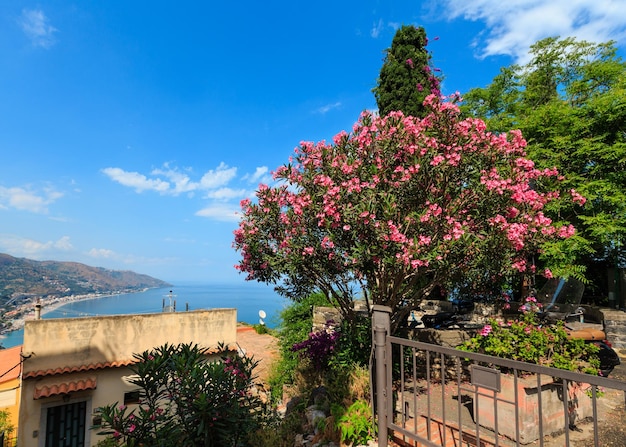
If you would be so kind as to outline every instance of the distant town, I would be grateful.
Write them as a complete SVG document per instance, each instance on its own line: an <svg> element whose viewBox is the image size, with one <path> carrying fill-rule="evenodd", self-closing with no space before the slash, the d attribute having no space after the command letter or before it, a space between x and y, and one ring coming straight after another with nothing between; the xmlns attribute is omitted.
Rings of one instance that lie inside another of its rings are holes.
<svg viewBox="0 0 626 447"><path fill-rule="evenodd" d="M39 261L15 257L0 253L0 334L22 328L25 320L34 318L36 304L40 303L43 313L49 312L69 302L144 291L151 288L172 286L169 283L146 275L128 271L116 271L73 262Z"/></svg>
<svg viewBox="0 0 626 447"><path fill-rule="evenodd" d="M62 296L34 296L17 300L11 300L0 305L0 335L12 331L22 329L25 320L35 319L35 305L40 303L42 314L50 312L64 305L75 301L79 301L123 294L142 292L149 288L130 288L114 291Z"/></svg>

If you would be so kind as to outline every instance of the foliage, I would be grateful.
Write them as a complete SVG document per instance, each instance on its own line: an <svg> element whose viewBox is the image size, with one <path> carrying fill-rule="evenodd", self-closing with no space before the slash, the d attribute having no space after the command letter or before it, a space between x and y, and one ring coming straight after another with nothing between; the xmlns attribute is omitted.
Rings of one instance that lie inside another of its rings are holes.
<svg viewBox="0 0 626 447"><path fill-rule="evenodd" d="M7 433L11 433L14 431L15 427L11 424L10 417L10 412L7 410L0 410L0 433L4 432Z"/></svg>
<svg viewBox="0 0 626 447"><path fill-rule="evenodd" d="M536 313L539 309L540 304L532 296L527 298L526 302L523 307L524 312L521 319L504 323L492 319L477 335L458 348L462 350L551 367L597 375L599 370L598 348L594 345L579 339L569 338L563 321L558 321L554 326L546 326L540 325Z"/></svg>
<svg viewBox="0 0 626 447"><path fill-rule="evenodd" d="M377 432L377 425L374 419L372 409L366 401L362 400L356 400L347 410L337 405L333 406L333 414L335 418L337 426L340 430L342 442L346 442L350 445L365 445L371 440L375 439Z"/></svg>
<svg viewBox="0 0 626 447"><path fill-rule="evenodd" d="M426 49L428 41L424 27L403 26L397 30L392 42L391 48L387 49L383 65L381 69L377 85L373 90L377 103L380 116L384 116L393 111L402 111L405 115L418 116L424 116L428 111L423 105L425 98L430 94L440 95L439 87L440 80L434 73L439 70L431 66L431 56Z"/></svg>
<svg viewBox="0 0 626 447"><path fill-rule="evenodd" d="M207 350L191 344L165 345L133 356L138 362L131 367L136 376L130 381L140 389L140 404L133 408L115 403L99 409L103 421L99 433L111 436L118 441L118 445L131 447L139 445L160 446L232 446L258 427L260 401L249 392L253 379L252 372L257 363L251 358L223 355L218 361L207 360ZM223 353L225 347L219 346Z"/></svg>
<svg viewBox="0 0 626 447"><path fill-rule="evenodd" d="M296 300L318 290L350 320L355 318L353 304L356 289L360 289L367 305L378 304L391 307L392 330L437 286L452 287L455 283L495 284L511 272L527 272L531 267L526 261L540 242L574 235L574 228L562 221L555 222L545 216L543 211L559 194L545 187L559 176L555 169L538 170L525 156L525 141L519 132L497 135L487 132L484 122L476 119L461 119L459 108L432 95L424 103L427 113L424 118L406 117L398 111L379 118L364 113L350 134L343 132L335 136L333 144L303 142L291 163L280 167L274 174L276 186L259 185L255 202L242 201L242 218L235 234L234 248L243 256L237 268L248 275L246 279L278 284L282 294ZM569 263L570 259L556 259L560 263Z"/></svg>
<svg viewBox="0 0 626 447"><path fill-rule="evenodd" d="M365 316L359 315L352 321L343 320L340 326L340 335L333 355L330 359L331 366L335 369L344 368L352 369L356 366L367 367L369 364L372 339L371 318Z"/></svg>
<svg viewBox="0 0 626 447"><path fill-rule="evenodd" d="M341 333L335 327L334 322L330 321L321 329L310 333L307 339L299 343L294 344L292 348L293 352L299 352L301 359L308 359L316 370L320 371L326 368L331 357L336 348Z"/></svg>
<svg viewBox="0 0 626 447"><path fill-rule="evenodd" d="M113 437L108 437L97 442L96 447L116 447L120 445L118 441Z"/></svg>
<svg viewBox="0 0 626 447"><path fill-rule="evenodd" d="M264 324L254 324L253 327L256 333L259 334L268 334L270 331L266 325Z"/></svg>
<svg viewBox="0 0 626 447"><path fill-rule="evenodd" d="M272 370L269 379L269 383L272 394L274 400L278 399L282 393L283 385L295 383L295 374L299 361L299 354L291 349L294 345L307 339L313 325L312 316L313 307L317 305L328 305L327 299L321 294L311 294L291 303L282 310L280 314L280 324L277 333L278 342L280 353L280 357L278 361L272 365Z"/></svg>
<svg viewBox="0 0 626 447"><path fill-rule="evenodd" d="M563 178L560 187L562 191L576 190L575 201L556 201L546 208L546 214L556 220L567 220L579 230L575 238L550 243L544 247L544 253L551 255L563 254L579 265L589 265L600 262L611 266L624 263L621 246L626 225L626 110L626 64L617 56L614 42L596 44L572 39L547 38L531 46L531 60L523 66L515 65L504 68L488 87L473 89L464 96L465 104L462 108L467 115L485 118L490 131L502 132L514 128L520 129L528 142L528 156L541 168L557 167ZM584 269L572 273L580 279L585 275ZM604 269L600 281L606 282ZM554 271L555 275L563 276L561 271Z"/></svg>
<svg viewBox="0 0 626 447"><path fill-rule="evenodd" d="M275 423L264 426L250 435L248 439L248 444L252 447L293 447L295 434L302 433L304 423L303 416L295 411L287 414L284 418L275 421Z"/></svg>

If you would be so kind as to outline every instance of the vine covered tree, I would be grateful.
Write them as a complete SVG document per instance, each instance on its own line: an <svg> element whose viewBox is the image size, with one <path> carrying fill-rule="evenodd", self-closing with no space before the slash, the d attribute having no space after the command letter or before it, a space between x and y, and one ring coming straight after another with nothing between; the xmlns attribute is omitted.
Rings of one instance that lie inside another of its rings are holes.
<svg viewBox="0 0 626 447"><path fill-rule="evenodd" d="M445 288L462 283L492 288L511 272L526 272L533 267L526 261L540 242L573 236L575 230L569 223L553 221L542 212L553 200L566 200L555 191L544 190L543 186L559 176L555 169L538 169L525 156L525 141L518 131L497 135L487 132L483 120L461 119L458 106L430 94L424 104L426 113L423 119L392 112L384 117L363 114L350 133L339 133L332 144L305 142L297 149L293 160L275 171L276 186L259 186L255 201L242 201L242 217L235 235L234 248L243 256L236 268L247 274L247 279L276 284L279 292L295 300L319 290L347 317L352 317L352 302L358 292L370 304L391 306L393 323L396 328L421 301L439 287Z"/></svg>
<svg viewBox="0 0 626 447"><path fill-rule="evenodd" d="M602 286L606 281L606 267L623 263L621 248L626 227L626 65L616 54L614 42L596 44L572 39L547 38L531 46L531 60L527 65L503 68L487 88L473 89L464 96L464 111L471 116L484 118L490 130L500 132L515 128L520 129L528 142L528 156L541 168L557 166L563 178L561 189L566 190L575 189L588 199L583 207L569 202L556 202L545 211L549 217L566 219L574 224L578 230L577 237L544 246L544 251L554 254L567 253L580 265L590 266L586 276L594 282L593 293L606 293ZM580 270L577 276L582 279L584 271Z"/></svg>
<svg viewBox="0 0 626 447"><path fill-rule="evenodd" d="M402 26L396 33L392 41L391 47L387 49L385 58L379 74L378 85L373 89L380 115L384 116L393 111L401 111L406 115L421 117L426 113L423 103L426 97L431 94L439 95L440 78L434 74L438 70L431 66L431 55L426 49L428 41L424 27Z"/></svg>

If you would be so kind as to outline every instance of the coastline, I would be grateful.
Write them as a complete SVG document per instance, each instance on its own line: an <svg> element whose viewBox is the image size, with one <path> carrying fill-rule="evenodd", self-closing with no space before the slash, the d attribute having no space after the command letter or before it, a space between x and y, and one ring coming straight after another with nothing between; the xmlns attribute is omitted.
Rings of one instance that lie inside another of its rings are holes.
<svg viewBox="0 0 626 447"><path fill-rule="evenodd" d="M120 294L137 293L145 292L151 288L146 288L139 290L129 290L99 294L94 293L83 295L73 295L65 297L55 298L48 300L42 299L38 301L41 306L41 316L54 311L67 304L75 302L86 301L115 296ZM22 329L26 321L35 319L35 303L30 303L21 307L22 312L21 316L10 320L12 325L4 330L0 335L0 341L8 333Z"/></svg>

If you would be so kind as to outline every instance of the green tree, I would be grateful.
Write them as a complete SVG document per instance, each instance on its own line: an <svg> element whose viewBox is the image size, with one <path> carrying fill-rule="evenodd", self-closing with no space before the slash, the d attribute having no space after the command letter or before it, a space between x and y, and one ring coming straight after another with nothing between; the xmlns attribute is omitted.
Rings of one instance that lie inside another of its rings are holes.
<svg viewBox="0 0 626 447"><path fill-rule="evenodd" d="M515 128L521 130L528 143L527 153L540 169L556 166L563 177L560 188L564 192L576 189L587 201L554 201L545 212L554 219L572 222L578 230L577 237L546 245L543 253L555 255L565 252L576 264L590 266L623 263L621 249L626 222L626 73L626 65L616 54L616 48L613 42L597 44L571 39L547 38L531 46L530 63L503 68L488 87L471 90L465 96L464 112L472 116L484 118L490 130L502 132ZM606 283L606 270L596 282Z"/></svg>
<svg viewBox="0 0 626 447"><path fill-rule="evenodd" d="M11 424L10 417L11 416L9 411L7 410L0 410L0 433L4 433L9 434L13 433L15 427Z"/></svg>
<svg viewBox="0 0 626 447"><path fill-rule="evenodd" d="M98 409L103 421L101 426L93 428L100 429L99 434L109 435L118 446L131 447L143 445L150 446L211 447L234 446L258 428L260 401L249 392L253 382L252 370L256 365L255 360L245 357L224 355L219 361L211 361L207 359L208 350L194 344L166 345L133 356L138 362L131 367L135 375L131 382L140 389L140 401L138 406L133 408L115 403Z"/></svg>
<svg viewBox="0 0 626 447"><path fill-rule="evenodd" d="M512 272L526 272L531 268L526 259L535 252L538 242L572 236L574 228L563 222L556 223L544 216L543 210L556 196L542 187L559 175L556 170L538 170L524 155L525 142L519 132L497 135L487 132L483 121L475 119L461 119L457 106L432 95L424 102L428 113L424 119L404 116L400 111L378 118L365 113L350 134L343 132L336 136L333 144L304 142L297 150L292 162L277 169L275 186L260 185L255 202L242 201L242 218L235 234L234 248L243 256L237 268L248 275L247 279L277 284L279 292L295 300L319 290L349 320L355 321L353 302L358 293L369 304L387 305L392 309L392 324L396 327L406 320L410 311L438 287L450 287L462 282L491 288Z"/></svg>
<svg viewBox="0 0 626 447"><path fill-rule="evenodd" d="M426 49L428 41L424 27L402 26L396 33L392 41L391 47L387 49L383 65L380 72L377 86L373 90L381 117L392 111L401 111L406 115L421 117L426 113L423 103L426 97L431 93L439 95L439 89L440 79L435 74L436 69L431 66L431 55Z"/></svg>

